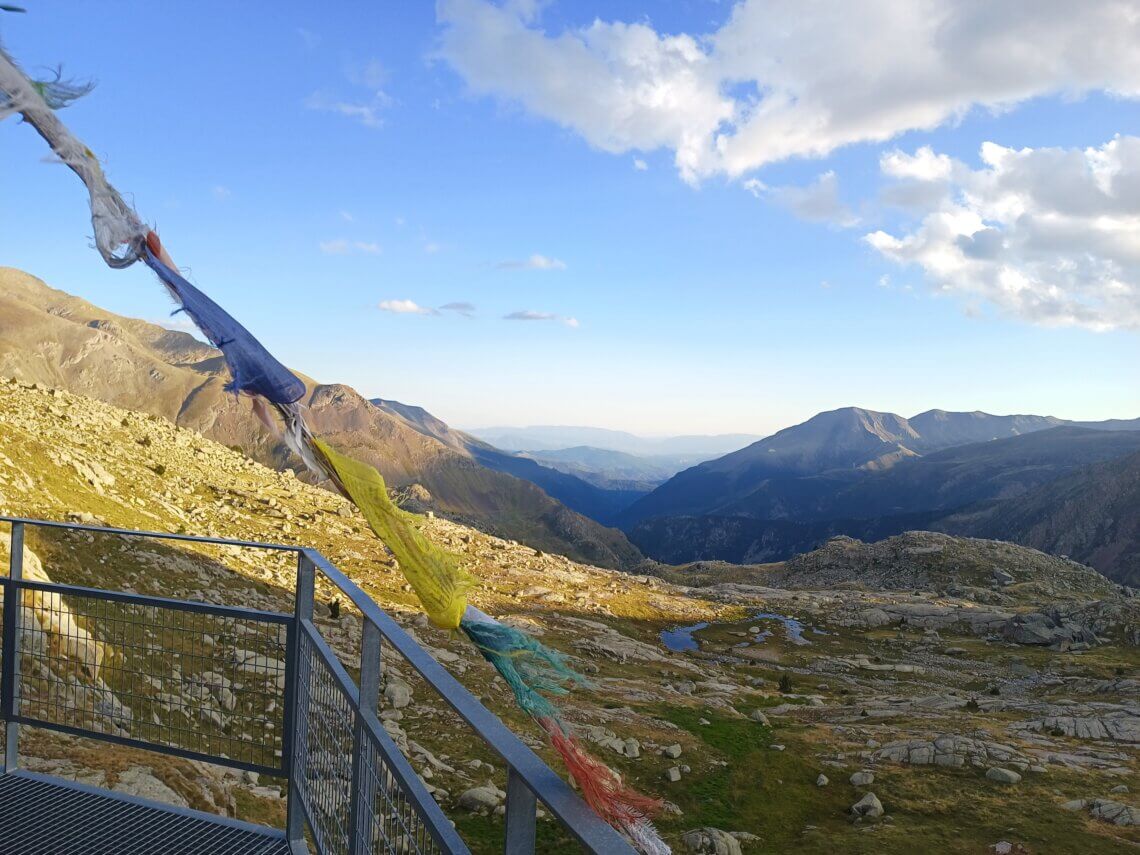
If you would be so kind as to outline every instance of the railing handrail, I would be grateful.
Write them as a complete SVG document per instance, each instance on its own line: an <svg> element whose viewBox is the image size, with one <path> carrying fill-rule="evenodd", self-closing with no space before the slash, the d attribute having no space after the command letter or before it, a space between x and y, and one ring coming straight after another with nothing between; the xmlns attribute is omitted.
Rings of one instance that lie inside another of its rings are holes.
<svg viewBox="0 0 1140 855"><path fill-rule="evenodd" d="M350 600L361 613L366 627L369 623L450 706L508 766L507 853L534 851L534 798L542 802L569 833L591 852L618 855L635 852L626 839L595 813L566 782L393 619L365 591L315 549L293 545L263 543L224 538L124 529L107 526L0 515L0 522L12 524L14 530L25 525L114 535L296 553L300 562L307 562ZM130 602L147 602L178 608L224 613L289 624L293 638L304 628L296 615L95 589L23 580L19 586L59 593L96 593ZM290 685L286 699L286 731L295 730L298 722L289 723L297 700ZM283 767L288 770L292 733L284 732ZM365 710L357 694L355 706L373 726L376 710ZM301 587L294 592L295 605L301 603ZM344 670L335 655L331 661ZM516 829L512 825L512 818L521 823ZM298 668L295 659L289 667Z"/></svg>
<svg viewBox="0 0 1140 855"><path fill-rule="evenodd" d="M626 840L604 821L528 746L496 716L484 706L447 670L385 612L357 585L316 550L303 547L302 554L347 596L366 618L374 623L381 633L423 678L472 728L478 736L516 772L533 794L549 808L571 834L594 852L605 853L634 852Z"/></svg>
<svg viewBox="0 0 1140 855"><path fill-rule="evenodd" d="M293 620L292 615L283 612L217 604L190 600L182 600L145 594L134 593L27 579L11 580L19 588L64 595L97 597L102 600L152 606L159 608L207 614L214 616L246 619L265 623L288 624ZM9 581L0 577L0 582Z"/></svg>
<svg viewBox="0 0 1140 855"><path fill-rule="evenodd" d="M0 522L25 524L36 527L55 528L125 536L179 541L267 550L300 553L304 548L294 545L256 542L213 537L116 528L107 526L59 521L52 521L0 515Z"/></svg>

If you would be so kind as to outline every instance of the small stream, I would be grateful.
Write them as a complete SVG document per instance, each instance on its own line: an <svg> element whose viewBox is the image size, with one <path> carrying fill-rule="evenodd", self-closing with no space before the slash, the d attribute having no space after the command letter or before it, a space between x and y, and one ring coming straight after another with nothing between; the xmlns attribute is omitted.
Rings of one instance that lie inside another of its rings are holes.
<svg viewBox="0 0 1140 855"><path fill-rule="evenodd" d="M669 650L677 652L696 651L700 649L699 641L693 637L694 633L708 628L709 622L700 623L663 630L660 634L661 641ZM760 612L736 625L750 624L762 620L773 620L782 624L788 641L797 645L811 644L804 636L807 627L797 619L776 613ZM773 635L770 630L763 630L733 647L746 647L753 643L762 643ZM812 629L814 633L825 634L818 630Z"/></svg>

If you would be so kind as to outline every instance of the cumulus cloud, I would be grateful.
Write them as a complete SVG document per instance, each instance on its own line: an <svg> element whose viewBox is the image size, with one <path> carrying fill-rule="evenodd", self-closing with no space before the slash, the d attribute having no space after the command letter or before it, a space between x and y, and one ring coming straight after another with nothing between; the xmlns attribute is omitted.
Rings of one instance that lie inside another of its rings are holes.
<svg viewBox="0 0 1140 855"><path fill-rule="evenodd" d="M553 313L530 310L519 310L507 314L502 317L506 320L515 321L537 321L560 322L571 328L578 328L580 324L577 318L558 315Z"/></svg>
<svg viewBox="0 0 1140 855"><path fill-rule="evenodd" d="M547 33L542 27L540 6L512 3L499 6L485 0L440 0L436 13L442 28L439 53L464 79L473 92L499 97L578 133L592 146L611 153L670 149L682 178L694 183L713 175L740 176L768 163L798 156L823 156L849 143L886 141L908 130L935 128L978 106L1002 110L1036 96L1104 91L1130 98L1140 96L1140 11L1134 0L1086 0L1076 15L1072 4L1047 0L1009 0L1003 3L881 0L843 4L809 0L741 0L719 28L707 33L662 34L646 23L602 22Z"/></svg>
<svg viewBox="0 0 1140 855"><path fill-rule="evenodd" d="M382 248L378 243L365 241L355 241L341 238L319 242L319 248L322 253L332 255L345 255L353 253L376 255L382 253Z"/></svg>
<svg viewBox="0 0 1140 855"><path fill-rule="evenodd" d="M504 270L540 270L544 271L559 270L566 270L566 263L559 259L538 254L534 254L524 260L507 260L497 263L496 268Z"/></svg>
<svg viewBox="0 0 1140 855"><path fill-rule="evenodd" d="M634 158L633 163L634 169L637 171L647 171L649 168L648 163L644 159L640 158Z"/></svg>
<svg viewBox="0 0 1140 855"><path fill-rule="evenodd" d="M933 181L944 180L950 177L953 167L953 160L945 154L935 154L930 146L922 146L911 155L897 149L883 154L880 158L880 168L884 175L899 179L912 179L922 181Z"/></svg>
<svg viewBox="0 0 1140 855"><path fill-rule="evenodd" d="M434 315L439 313L438 311L429 307L424 307L409 299L382 300L378 305L381 310L396 314Z"/></svg>
<svg viewBox="0 0 1140 855"><path fill-rule="evenodd" d="M756 179L749 179L744 182L744 188L759 198L767 198L784 207L800 218L812 222L824 222L846 227L855 225L859 218L840 200L838 180L833 170L820 175L815 182L805 186L786 185L771 187Z"/></svg>
<svg viewBox="0 0 1140 855"><path fill-rule="evenodd" d="M895 152L882 158L883 173L923 187L929 201L913 224L890 233L882 230L866 234L865 241L883 256L902 265L917 265L938 292L960 297L974 312L981 300L1006 315L1044 325L1085 327L1091 329L1140 328L1140 137L1118 137L1099 147L1082 149L1048 148L1009 148L986 142L980 150L981 169L921 149L911 156ZM940 164L932 170L918 164Z"/></svg>

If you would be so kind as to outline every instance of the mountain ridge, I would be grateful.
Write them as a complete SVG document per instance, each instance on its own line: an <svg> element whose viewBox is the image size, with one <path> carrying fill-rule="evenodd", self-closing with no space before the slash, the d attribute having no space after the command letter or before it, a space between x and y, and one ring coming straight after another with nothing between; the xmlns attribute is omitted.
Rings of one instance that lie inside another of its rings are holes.
<svg viewBox="0 0 1140 855"><path fill-rule="evenodd" d="M888 469L905 460L956 446L1013 437L1061 426L1077 426L1099 431L1115 428L1140 429L1140 420L1115 420L1111 423L1071 422L1053 417L1021 414L1000 416L986 413L929 410L910 418L853 406L822 412L804 422L783 429L738 451L684 470L623 512L618 521L625 529L651 517L716 513L753 492L769 477L791 475L800 476L839 471Z"/></svg>
<svg viewBox="0 0 1140 855"><path fill-rule="evenodd" d="M111 313L14 268L0 268L0 374L67 390L120 406L142 410L199 432L226 445L240 447L253 458L274 468L302 468L282 443L260 427L243 402L223 389L228 377L220 352L189 335ZM377 467L391 487L398 488L418 483L427 490L433 509L493 533L603 566L632 568L643 558L623 534L567 508L530 482L487 467L372 404L345 384L318 382L298 372L307 389L302 401L313 429L345 451Z"/></svg>

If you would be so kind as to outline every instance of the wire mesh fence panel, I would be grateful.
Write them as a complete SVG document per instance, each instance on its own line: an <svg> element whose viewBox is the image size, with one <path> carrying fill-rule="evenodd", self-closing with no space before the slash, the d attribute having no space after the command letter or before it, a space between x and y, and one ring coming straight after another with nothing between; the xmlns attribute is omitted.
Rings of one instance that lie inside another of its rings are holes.
<svg viewBox="0 0 1140 855"><path fill-rule="evenodd" d="M329 664L305 631L299 632L297 700L294 770L312 834L319 852L334 855L347 855L350 851L350 836L352 793L353 741L355 714L352 704L341 689Z"/></svg>
<svg viewBox="0 0 1140 855"><path fill-rule="evenodd" d="M366 734L361 747L361 783L365 808L356 828L360 851L388 855L436 855L443 852L437 844L398 778L393 773L386 759L384 748L370 734ZM398 750L393 744L388 750Z"/></svg>
<svg viewBox="0 0 1140 855"><path fill-rule="evenodd" d="M24 720L215 758L238 765L278 771L281 767L288 621L273 620L222 610L180 608L158 600L21 582L20 654L16 710Z"/></svg>

